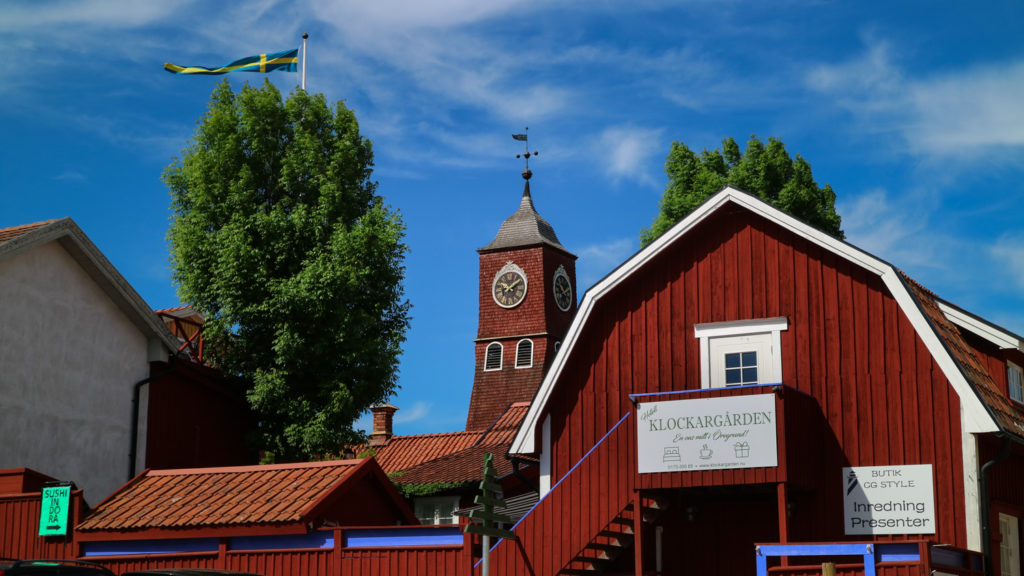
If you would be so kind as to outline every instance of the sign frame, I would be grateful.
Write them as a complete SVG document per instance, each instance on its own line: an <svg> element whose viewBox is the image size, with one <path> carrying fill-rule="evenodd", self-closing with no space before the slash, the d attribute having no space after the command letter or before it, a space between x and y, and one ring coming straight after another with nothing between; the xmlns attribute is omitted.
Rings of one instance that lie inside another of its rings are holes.
<svg viewBox="0 0 1024 576"><path fill-rule="evenodd" d="M38 536L42 537L59 536L68 536L68 526L71 514L72 493L75 487L73 482L49 482L43 485L40 494L40 511Z"/></svg>
<svg viewBox="0 0 1024 576"><path fill-rule="evenodd" d="M683 399L638 403L637 408L637 473L692 472L714 470L777 467L779 458L777 396L773 393Z"/></svg>
<svg viewBox="0 0 1024 576"><path fill-rule="evenodd" d="M933 466L929 464L843 467L844 534L849 535L882 535L933 534L937 532L935 508Z"/></svg>

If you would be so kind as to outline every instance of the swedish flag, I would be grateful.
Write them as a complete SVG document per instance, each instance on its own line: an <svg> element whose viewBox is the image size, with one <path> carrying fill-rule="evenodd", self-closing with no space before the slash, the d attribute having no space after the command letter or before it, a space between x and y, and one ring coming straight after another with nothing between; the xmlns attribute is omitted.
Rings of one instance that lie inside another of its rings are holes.
<svg viewBox="0 0 1024 576"><path fill-rule="evenodd" d="M186 67L165 63L164 68L169 72L176 74L203 75L219 75L236 71L244 71L265 73L277 70L292 72L297 72L298 49L274 53L261 54L237 60L219 68L209 68L198 66Z"/></svg>

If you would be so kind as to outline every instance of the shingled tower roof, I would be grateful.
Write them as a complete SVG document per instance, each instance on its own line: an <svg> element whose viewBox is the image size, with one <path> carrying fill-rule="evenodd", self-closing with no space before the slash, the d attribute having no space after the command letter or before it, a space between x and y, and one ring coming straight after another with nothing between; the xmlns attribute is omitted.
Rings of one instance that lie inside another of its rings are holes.
<svg viewBox="0 0 1024 576"><path fill-rule="evenodd" d="M560 243L552 226L542 217L538 213L533 204L530 189L529 180L526 180L519 209L502 224L496 237L491 243L478 251L482 252L543 244L549 245L562 251L569 252Z"/></svg>

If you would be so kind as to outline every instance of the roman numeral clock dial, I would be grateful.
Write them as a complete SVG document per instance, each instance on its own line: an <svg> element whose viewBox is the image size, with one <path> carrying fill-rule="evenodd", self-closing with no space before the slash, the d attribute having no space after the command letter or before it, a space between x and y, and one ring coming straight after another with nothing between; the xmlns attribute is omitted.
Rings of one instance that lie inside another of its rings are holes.
<svg viewBox="0 0 1024 576"><path fill-rule="evenodd" d="M518 305L524 300L527 290L527 279L521 268L510 262L496 274L492 287L492 294L495 301L499 306L506 308L512 308Z"/></svg>

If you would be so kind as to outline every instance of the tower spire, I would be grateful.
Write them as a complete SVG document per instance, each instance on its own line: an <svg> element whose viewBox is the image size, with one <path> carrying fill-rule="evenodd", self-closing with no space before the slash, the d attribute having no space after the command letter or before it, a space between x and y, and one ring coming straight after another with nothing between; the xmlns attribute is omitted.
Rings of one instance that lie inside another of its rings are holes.
<svg viewBox="0 0 1024 576"><path fill-rule="evenodd" d="M522 134L512 134L513 139L524 142L525 150L524 154L517 154L516 158L525 158L525 168L522 173L522 176L527 182L526 190L524 192L525 196L529 194L529 180L532 176L532 173L529 168L529 160L530 156L536 156L540 153L536 151L531 152L528 143L528 125Z"/></svg>

